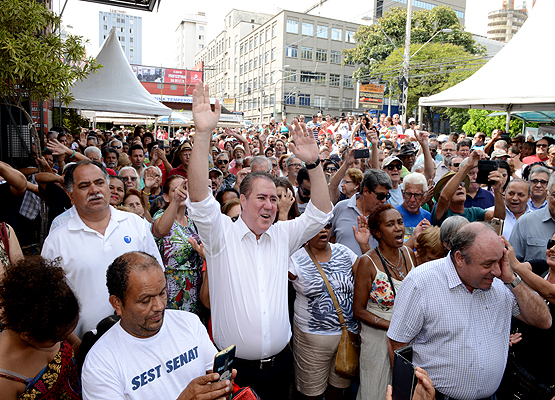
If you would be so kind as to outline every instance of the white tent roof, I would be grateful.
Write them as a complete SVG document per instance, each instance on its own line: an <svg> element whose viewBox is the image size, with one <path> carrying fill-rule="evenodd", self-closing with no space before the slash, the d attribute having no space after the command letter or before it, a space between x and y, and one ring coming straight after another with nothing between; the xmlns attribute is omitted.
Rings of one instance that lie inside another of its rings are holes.
<svg viewBox="0 0 555 400"><path fill-rule="evenodd" d="M555 18L555 0L538 0L530 16L518 32L507 45L479 70L466 80L438 94L428 97L420 98L419 106L433 106L463 108L472 108L492 110L515 111L546 111L555 110L555 77L553 73L553 67L555 63L555 36L552 25Z"/></svg>
<svg viewBox="0 0 555 400"><path fill-rule="evenodd" d="M118 112L158 116L171 114L171 109L154 99L140 83L133 72L117 39L114 27L108 35L101 48L96 58L97 62L104 66L96 73L90 74L87 79L74 84L71 91L75 99L68 107L86 110Z"/></svg>

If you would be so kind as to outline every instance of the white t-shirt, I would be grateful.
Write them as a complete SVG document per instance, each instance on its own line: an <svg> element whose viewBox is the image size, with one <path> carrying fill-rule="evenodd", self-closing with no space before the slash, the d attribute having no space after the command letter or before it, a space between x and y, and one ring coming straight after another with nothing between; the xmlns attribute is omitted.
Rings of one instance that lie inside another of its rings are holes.
<svg viewBox="0 0 555 400"><path fill-rule="evenodd" d="M159 399L176 399L192 380L203 375L212 368L214 356L217 352L199 318L194 314L177 310L165 310L164 322L160 330L155 336L143 339L132 336L124 330L118 322L100 338L87 355L82 374L83 398L93 400L142 399L146 400Z"/></svg>
<svg viewBox="0 0 555 400"><path fill-rule="evenodd" d="M62 258L61 265L66 273L68 282L78 297L81 307L79 321L75 332L80 338L87 331L95 328L99 321L115 312L109 301L109 295L106 284L106 272L109 265L118 257L130 251L142 251L155 257L159 264L163 265L161 257L152 235L145 224L144 220L135 214L118 210L110 206L111 214L111 219L103 235L85 225L77 212L64 224L51 231L45 240L41 255L48 260L53 260L58 257Z"/></svg>

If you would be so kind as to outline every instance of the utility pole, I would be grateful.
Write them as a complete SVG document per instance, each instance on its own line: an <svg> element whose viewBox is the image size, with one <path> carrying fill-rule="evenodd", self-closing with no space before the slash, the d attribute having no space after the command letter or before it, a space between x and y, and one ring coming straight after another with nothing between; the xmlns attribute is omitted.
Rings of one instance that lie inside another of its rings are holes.
<svg viewBox="0 0 555 400"><path fill-rule="evenodd" d="M403 99L402 103L403 107L403 112L401 113L402 123L407 122L407 104L408 92L409 70L410 53L411 33L412 2L412 0L407 0L407 14L406 27L405 46L403 66L403 76L405 79L406 84L406 88L402 91L403 95L401 96Z"/></svg>

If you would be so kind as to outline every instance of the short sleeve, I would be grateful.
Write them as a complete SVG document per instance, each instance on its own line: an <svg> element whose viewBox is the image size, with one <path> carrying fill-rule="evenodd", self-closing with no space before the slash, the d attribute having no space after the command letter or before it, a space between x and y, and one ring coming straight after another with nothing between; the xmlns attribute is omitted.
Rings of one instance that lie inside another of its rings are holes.
<svg viewBox="0 0 555 400"><path fill-rule="evenodd" d="M409 274L402 283L397 293L395 298L392 316L390 326L387 333L388 338L401 343L410 343L422 329L424 325L424 305L422 299L422 295L414 278Z"/></svg>

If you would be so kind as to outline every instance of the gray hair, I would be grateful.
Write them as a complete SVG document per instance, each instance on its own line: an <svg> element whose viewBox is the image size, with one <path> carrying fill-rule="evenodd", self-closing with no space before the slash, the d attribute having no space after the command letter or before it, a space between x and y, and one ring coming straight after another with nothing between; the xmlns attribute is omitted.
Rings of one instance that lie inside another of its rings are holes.
<svg viewBox="0 0 555 400"><path fill-rule="evenodd" d="M293 154L292 156L291 154L291 156L287 158L286 163L286 167L289 168L294 158L299 158L297 157Z"/></svg>
<svg viewBox="0 0 555 400"><path fill-rule="evenodd" d="M95 153L98 157L99 159L103 157L102 156L100 149L98 147L90 146L84 149L84 155L88 157L87 153L88 154L91 153Z"/></svg>
<svg viewBox="0 0 555 400"><path fill-rule="evenodd" d="M423 191L425 194L428 190L428 186L426 178L423 174L415 172L414 172L404 177L401 187L402 191L405 191L406 184L421 185L422 185Z"/></svg>
<svg viewBox="0 0 555 400"><path fill-rule="evenodd" d="M533 174L542 173L546 173L550 178L550 182L551 184L551 170L543 166L537 166L530 170L529 177L530 180ZM550 189L551 185L549 184L548 185L548 189Z"/></svg>
<svg viewBox="0 0 555 400"><path fill-rule="evenodd" d="M126 166L120 169L119 174L120 176L122 172L129 170L133 171L134 174L137 179L139 179L140 178L135 168L131 166Z"/></svg>
<svg viewBox="0 0 555 400"><path fill-rule="evenodd" d="M88 160L83 160L71 167L65 170L64 180L64 184L65 188L69 193L73 193L74 181L74 173L77 168L83 165L93 165L99 168L103 174L104 178L105 178L106 182L109 182L109 175L105 167L100 163L96 161Z"/></svg>
<svg viewBox="0 0 555 400"><path fill-rule="evenodd" d="M162 173L159 167L157 166L149 166L145 168L144 167L141 178L145 179L144 178L146 171L150 169L154 169L156 173L157 173L159 177L162 177Z"/></svg>
<svg viewBox="0 0 555 400"><path fill-rule="evenodd" d="M555 182L555 174L553 174L552 176L551 174L548 184L548 189L551 193L552 192L551 189L553 185Z"/></svg>
<svg viewBox="0 0 555 400"><path fill-rule="evenodd" d="M268 172L272 170L272 164L269 158L268 158L264 156L256 156L252 158L250 168L253 169L254 166L263 168L265 165L268 169L264 172Z"/></svg>
<svg viewBox="0 0 555 400"><path fill-rule="evenodd" d="M380 185L385 187L388 189L392 189L392 184L390 176L386 172L382 170L376 169L368 169L364 174L364 176L360 186L359 193L363 194L363 189L367 188L370 192L375 190Z"/></svg>
<svg viewBox="0 0 555 400"><path fill-rule="evenodd" d="M451 237L449 242L452 260L454 260L455 254L458 250L459 251L467 264L472 262L472 259L469 250L476 240L482 228L490 229L493 232L495 232L491 225L483 222L475 222L471 224L466 224L460 229Z"/></svg>
<svg viewBox="0 0 555 400"><path fill-rule="evenodd" d="M121 145L123 144L121 140L115 139L111 140L109 143L109 147L114 147L114 143L119 142L120 146Z"/></svg>
<svg viewBox="0 0 555 400"><path fill-rule="evenodd" d="M92 140L94 141L95 145L98 145L98 140L96 136L87 136L87 140L86 138L87 141Z"/></svg>
<svg viewBox="0 0 555 400"><path fill-rule="evenodd" d="M468 224L469 222L465 217L459 216L451 216L444 220L445 221L441 224L440 231L440 239L443 244L449 246L452 236L463 226Z"/></svg>

